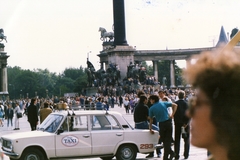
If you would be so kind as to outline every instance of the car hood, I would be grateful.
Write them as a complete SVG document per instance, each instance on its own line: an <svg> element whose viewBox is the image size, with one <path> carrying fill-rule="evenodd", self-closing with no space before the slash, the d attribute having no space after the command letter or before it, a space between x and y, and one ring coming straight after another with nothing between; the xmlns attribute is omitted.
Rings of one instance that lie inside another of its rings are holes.
<svg viewBox="0 0 240 160"><path fill-rule="evenodd" d="M46 136L54 134L54 133L45 132L41 131L30 131L26 132L23 132L8 134L2 136L2 138L7 139L14 140L14 139L29 138L34 138L39 137Z"/></svg>

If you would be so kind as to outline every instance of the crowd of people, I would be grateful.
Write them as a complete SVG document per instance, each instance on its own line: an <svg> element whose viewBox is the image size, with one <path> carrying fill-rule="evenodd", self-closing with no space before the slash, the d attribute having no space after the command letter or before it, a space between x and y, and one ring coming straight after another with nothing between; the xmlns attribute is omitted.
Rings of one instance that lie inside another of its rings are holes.
<svg viewBox="0 0 240 160"><path fill-rule="evenodd" d="M4 111L5 117L8 121L8 127L12 127L13 125L12 121L13 117L16 117L14 126L15 126L14 130L19 130L19 119L16 114L22 110L24 116L28 116L28 121L30 125L32 131L36 130L37 125L41 123L48 115L58 109L56 104L63 103L71 110L108 110L115 107L121 107L125 110L126 114L132 114L134 118L136 125L135 127L139 129L149 129L149 119L152 124L151 116L155 117L155 121L152 128L156 130L163 131L158 129L164 126L160 126L161 122L165 120L159 120L156 115L151 115L151 106L158 101L169 101L166 103L178 102L181 97L179 97L178 93L182 93L180 89L176 89L162 90L157 89L153 91L148 90L144 89L136 91L138 93L127 93L121 96L104 96L103 94L97 93L91 96L86 96L82 95L73 97L63 97L59 98L56 96L50 99L48 98L36 99L38 98L16 100L14 101L8 101L4 103L6 105L1 105L2 110ZM177 141L173 141L170 135L171 139L170 143L166 143L163 134L159 140L159 143L163 143L165 147L163 148L169 148L173 142L177 143L176 146L180 146L180 137ZM187 90L187 94L183 99L187 99L194 94L192 90ZM171 110L168 110L166 117L169 117L169 122L172 122L173 115L170 115ZM151 99L154 95L160 98L155 100L151 105ZM157 150L158 158L161 154L161 150ZM146 157L153 157L155 154L151 153ZM138 107L146 104L145 109ZM189 146L186 152L186 157L188 157ZM172 109L172 113L176 113L176 109ZM182 122L179 121L180 130L181 130L181 125ZM173 158L173 150L170 156ZM178 136L182 135L180 131L180 134L178 131ZM9 108L12 111L10 116ZM167 134L171 135L172 130ZM185 129L189 134L189 129ZM135 120L136 116L140 119ZM189 140L187 141L189 145ZM169 135L167 140L168 142ZM137 108L141 108L140 110ZM160 133L160 135L164 133ZM163 153L167 153L166 151ZM179 153L179 151L175 153ZM184 126L187 127L188 125ZM144 122L144 124L141 123ZM186 137L189 138L189 136Z"/></svg>

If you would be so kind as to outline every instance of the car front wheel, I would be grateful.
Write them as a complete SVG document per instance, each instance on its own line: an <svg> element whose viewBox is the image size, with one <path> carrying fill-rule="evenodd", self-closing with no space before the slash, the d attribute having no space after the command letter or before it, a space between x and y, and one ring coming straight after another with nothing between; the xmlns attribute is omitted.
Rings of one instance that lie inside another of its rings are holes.
<svg viewBox="0 0 240 160"><path fill-rule="evenodd" d="M137 151L135 146L129 144L127 145L128 144L120 146L117 152L116 156L117 160L134 160L136 159Z"/></svg>
<svg viewBox="0 0 240 160"><path fill-rule="evenodd" d="M47 159L43 153L39 150L38 149L28 148L30 149L26 149L22 155L20 159L21 160L45 160Z"/></svg>

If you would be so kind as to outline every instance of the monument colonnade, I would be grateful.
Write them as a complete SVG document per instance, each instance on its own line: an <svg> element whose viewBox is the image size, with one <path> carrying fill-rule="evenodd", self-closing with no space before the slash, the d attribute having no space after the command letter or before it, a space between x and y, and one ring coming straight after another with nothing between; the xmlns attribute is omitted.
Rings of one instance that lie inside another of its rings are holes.
<svg viewBox="0 0 240 160"><path fill-rule="evenodd" d="M165 60L169 60L170 62L170 88L172 88L176 87L175 80L174 60L183 60L188 61L192 55L199 54L204 51L211 50L213 49L213 47L205 48L184 49L166 50L137 50L134 48L130 46L120 46L122 47L116 46L115 48L111 46L109 42L108 43L104 42L103 45L103 49L98 56L100 57L100 62L103 67L104 65L106 70L107 69L109 63L117 64L121 72L121 74L122 80L127 74L127 67L130 63L130 62L134 63L138 63L142 61L152 61L154 72L154 76L158 82L158 61Z"/></svg>

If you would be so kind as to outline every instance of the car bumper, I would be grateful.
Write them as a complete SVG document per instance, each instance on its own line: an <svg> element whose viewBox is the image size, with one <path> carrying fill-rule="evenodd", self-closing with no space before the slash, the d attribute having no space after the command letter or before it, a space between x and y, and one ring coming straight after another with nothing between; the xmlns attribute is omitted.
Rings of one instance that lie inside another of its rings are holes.
<svg viewBox="0 0 240 160"><path fill-rule="evenodd" d="M0 151L1 155L3 152L3 154L14 158L15 157L19 157L19 154L11 152L5 151L4 152L1 148Z"/></svg>

